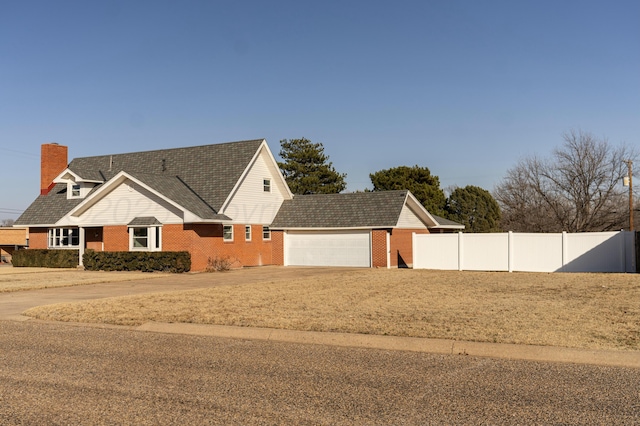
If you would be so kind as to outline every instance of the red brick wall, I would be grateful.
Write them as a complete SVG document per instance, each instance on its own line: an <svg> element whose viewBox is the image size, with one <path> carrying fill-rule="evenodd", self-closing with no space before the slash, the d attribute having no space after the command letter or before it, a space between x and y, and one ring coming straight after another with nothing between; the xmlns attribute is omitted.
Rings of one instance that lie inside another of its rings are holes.
<svg viewBox="0 0 640 426"><path fill-rule="evenodd" d="M391 267L412 267L413 263L412 242L412 235L414 232L418 234L427 234L430 232L425 229L400 229L396 228L392 230L390 243L391 253Z"/></svg>
<svg viewBox="0 0 640 426"><path fill-rule="evenodd" d="M387 267L387 253L386 240L387 230L372 230L372 236L371 234L372 244L372 267Z"/></svg>
<svg viewBox="0 0 640 426"><path fill-rule="evenodd" d="M129 251L129 240L128 227L125 225L121 225L119 226L103 226L103 231L104 251Z"/></svg>
<svg viewBox="0 0 640 426"><path fill-rule="evenodd" d="M68 154L68 147L52 143L41 145L41 180L40 187L42 195L47 194L49 191L54 178L67 168Z"/></svg>
<svg viewBox="0 0 640 426"><path fill-rule="evenodd" d="M272 261L272 241L262 239L262 225L251 225L251 241L245 241L245 225L234 225L234 236L233 241L223 241L222 234L223 225L219 224L201 225L164 225L163 230L163 251L178 251L185 250L191 253L192 271L200 271L206 269L209 259L226 258L233 262L233 267L271 265Z"/></svg>
<svg viewBox="0 0 640 426"><path fill-rule="evenodd" d="M29 228L29 248L36 249L48 249L48 228Z"/></svg>
<svg viewBox="0 0 640 426"><path fill-rule="evenodd" d="M271 231L272 256L272 263L275 265L284 265L284 231Z"/></svg>

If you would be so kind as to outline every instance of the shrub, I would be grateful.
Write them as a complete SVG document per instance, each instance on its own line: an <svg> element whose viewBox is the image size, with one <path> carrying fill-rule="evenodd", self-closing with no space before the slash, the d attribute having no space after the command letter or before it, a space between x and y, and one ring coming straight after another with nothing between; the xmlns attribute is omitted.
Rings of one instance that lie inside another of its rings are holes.
<svg viewBox="0 0 640 426"><path fill-rule="evenodd" d="M83 264L87 270L118 271L166 272L179 273L188 272L191 267L191 260L190 253L185 251L177 252L97 252L93 250L87 250L83 257Z"/></svg>
<svg viewBox="0 0 640 426"><path fill-rule="evenodd" d="M236 261L231 259L229 256L222 257L208 258L207 267L205 268L205 272L220 272L229 271L233 265Z"/></svg>
<svg viewBox="0 0 640 426"><path fill-rule="evenodd" d="M12 260L13 267L36 267L59 268L74 268L78 266L79 260L79 250L58 250L36 249L24 249L22 250L17 250L13 253Z"/></svg>

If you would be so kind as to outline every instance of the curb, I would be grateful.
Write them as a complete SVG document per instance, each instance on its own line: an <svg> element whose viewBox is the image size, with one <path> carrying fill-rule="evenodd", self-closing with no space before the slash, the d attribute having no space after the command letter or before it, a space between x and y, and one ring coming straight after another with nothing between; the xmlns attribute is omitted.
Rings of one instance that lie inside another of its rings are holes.
<svg viewBox="0 0 640 426"><path fill-rule="evenodd" d="M630 351L596 350L540 346L459 341L442 339L434 339L342 333L286 330L261 328L180 323L171 323L149 322L133 329L141 331L256 340L263 340L293 343L326 345L400 351L407 351L453 355L462 355L545 362L572 363L633 368L640 368L640 351Z"/></svg>

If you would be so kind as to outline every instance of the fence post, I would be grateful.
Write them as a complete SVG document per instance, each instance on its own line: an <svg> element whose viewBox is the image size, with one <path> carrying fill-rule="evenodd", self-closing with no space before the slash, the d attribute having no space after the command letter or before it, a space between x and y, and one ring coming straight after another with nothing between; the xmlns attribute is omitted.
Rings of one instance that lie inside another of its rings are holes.
<svg viewBox="0 0 640 426"><path fill-rule="evenodd" d="M563 230L562 235L562 251L561 249L562 255L562 264L561 271L564 271L565 266L568 260L568 253L567 255L568 249L568 239L567 232Z"/></svg>
<svg viewBox="0 0 640 426"><path fill-rule="evenodd" d="M458 232L458 271L462 271L463 269L463 234L462 232Z"/></svg>
<svg viewBox="0 0 640 426"><path fill-rule="evenodd" d="M621 243L620 264L620 268L623 273L627 272L626 261L627 256L626 255L626 248L627 244L626 231L622 230L618 232L621 237Z"/></svg>
<svg viewBox="0 0 640 426"><path fill-rule="evenodd" d="M507 252L508 260L508 272L513 272L513 233L512 231L508 231L508 254Z"/></svg>

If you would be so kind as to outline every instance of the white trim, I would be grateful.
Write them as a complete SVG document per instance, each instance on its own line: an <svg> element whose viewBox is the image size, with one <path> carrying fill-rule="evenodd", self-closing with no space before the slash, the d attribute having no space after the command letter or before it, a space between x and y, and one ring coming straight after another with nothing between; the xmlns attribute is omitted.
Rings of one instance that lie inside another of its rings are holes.
<svg viewBox="0 0 640 426"><path fill-rule="evenodd" d="M351 227L274 227L269 228L273 231L334 231L365 230L388 229L396 228L392 225L387 226L373 226Z"/></svg>
<svg viewBox="0 0 640 426"><path fill-rule="evenodd" d="M59 175L54 178L52 182L55 183L66 183L70 180L79 183L95 183L99 184L104 182L102 180L98 180L84 179L69 169L67 168L62 171ZM70 178L66 177L66 175L70 175Z"/></svg>
<svg viewBox="0 0 640 426"><path fill-rule="evenodd" d="M157 252L162 251L162 225L151 225L149 226L128 226L127 231L129 235L129 251L134 252ZM136 229L147 229L147 247L134 247L134 239L133 230Z"/></svg>
<svg viewBox="0 0 640 426"><path fill-rule="evenodd" d="M223 230L222 234L223 242L233 242L234 240L234 225L232 224L225 224L227 225L223 225ZM225 238L225 228L227 228L228 226L231 230L231 238Z"/></svg>
<svg viewBox="0 0 640 426"><path fill-rule="evenodd" d="M387 269L390 269L391 261L391 249L390 240L391 234L387 230L386 235L386 263ZM414 246L413 242L413 238L412 241L412 247ZM414 233L411 235L415 235L415 231ZM372 254L373 252L373 247L372 249Z"/></svg>
<svg viewBox="0 0 640 426"><path fill-rule="evenodd" d="M428 228L439 225L435 219L417 199L409 190L407 193L404 203L425 225ZM398 220L401 219L399 215Z"/></svg>

